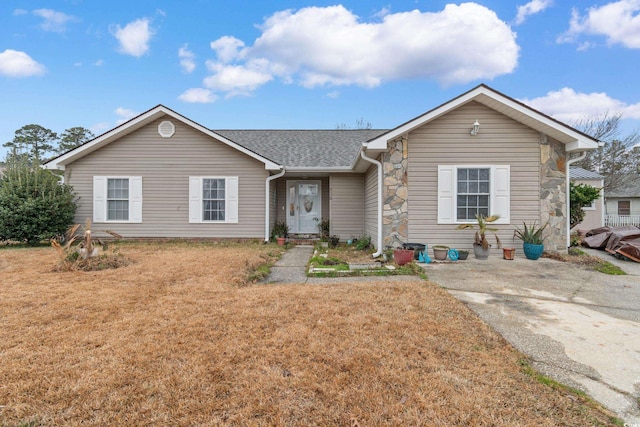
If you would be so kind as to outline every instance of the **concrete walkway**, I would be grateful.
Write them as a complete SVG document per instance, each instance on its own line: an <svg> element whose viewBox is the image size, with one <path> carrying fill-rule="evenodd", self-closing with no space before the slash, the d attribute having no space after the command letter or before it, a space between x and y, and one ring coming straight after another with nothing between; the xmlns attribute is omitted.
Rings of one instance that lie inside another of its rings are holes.
<svg viewBox="0 0 640 427"><path fill-rule="evenodd" d="M277 261L271 269L271 272L264 281L264 283L279 284L302 284L307 283L306 266L314 251L314 247L309 245L297 245L286 251L282 257Z"/></svg>

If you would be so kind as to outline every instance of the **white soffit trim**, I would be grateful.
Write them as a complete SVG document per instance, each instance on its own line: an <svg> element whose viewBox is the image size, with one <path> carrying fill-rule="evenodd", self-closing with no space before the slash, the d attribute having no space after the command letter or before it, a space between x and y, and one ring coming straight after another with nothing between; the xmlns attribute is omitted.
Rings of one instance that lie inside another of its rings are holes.
<svg viewBox="0 0 640 427"><path fill-rule="evenodd" d="M235 143L189 119L162 105L159 105L134 118L99 136L93 140L78 147L62 155L55 158L44 164L47 169L59 169L64 170L65 165L79 159L120 138L137 130L161 117L168 116L185 124L265 164L265 169L270 170L280 170L282 167L274 162L255 153Z"/></svg>
<svg viewBox="0 0 640 427"><path fill-rule="evenodd" d="M421 126L469 102L476 101L529 127L545 134L565 144L567 151L595 150L599 145L596 140L523 104L497 92L483 84L469 91L412 120L405 123L387 133L367 142L367 149L386 150L388 140L392 140Z"/></svg>

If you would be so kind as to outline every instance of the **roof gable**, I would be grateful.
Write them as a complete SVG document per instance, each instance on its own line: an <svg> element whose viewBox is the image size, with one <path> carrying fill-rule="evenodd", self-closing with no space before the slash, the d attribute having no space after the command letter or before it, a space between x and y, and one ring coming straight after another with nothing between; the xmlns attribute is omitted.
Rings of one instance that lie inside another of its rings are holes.
<svg viewBox="0 0 640 427"><path fill-rule="evenodd" d="M159 105L151 109L88 142L50 160L43 165L49 169L64 169L66 165L83 157L147 125L160 118L167 116L183 123L263 163L268 170L278 170L282 168L280 165L266 157L257 153L222 136L162 105Z"/></svg>
<svg viewBox="0 0 640 427"><path fill-rule="evenodd" d="M597 148L598 144L597 140L518 101L492 89L483 84L395 128L390 131L367 142L367 149L378 150L386 150L387 141L395 139L461 106L473 101L480 103L512 119L549 136L564 144L569 152L575 151L592 150Z"/></svg>

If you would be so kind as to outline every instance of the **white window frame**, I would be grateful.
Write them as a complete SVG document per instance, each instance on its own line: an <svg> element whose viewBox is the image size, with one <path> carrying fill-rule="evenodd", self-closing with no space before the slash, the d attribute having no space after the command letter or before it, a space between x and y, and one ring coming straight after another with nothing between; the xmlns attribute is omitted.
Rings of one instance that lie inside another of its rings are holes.
<svg viewBox="0 0 640 427"><path fill-rule="evenodd" d="M93 176L93 223L142 223L142 204L143 200L142 193L142 176ZM107 197L108 179L128 179L129 185L129 220L108 220L108 201Z"/></svg>
<svg viewBox="0 0 640 427"><path fill-rule="evenodd" d="M510 224L510 165L480 165L472 164L470 165L438 165L438 179L437 186L438 190L437 201L437 224L472 224L476 222L475 220L466 220L462 221L457 219L457 175L458 169L489 169L490 175L490 199L489 203L490 209L489 215L499 215L500 217L494 224Z"/></svg>
<svg viewBox="0 0 640 427"><path fill-rule="evenodd" d="M236 176L189 176L189 223L238 223L238 190L239 178ZM203 179L225 180L225 220L203 220Z"/></svg>
<svg viewBox="0 0 640 427"><path fill-rule="evenodd" d="M585 211L592 211L596 210L596 200L593 200L590 205L582 207L582 210Z"/></svg>

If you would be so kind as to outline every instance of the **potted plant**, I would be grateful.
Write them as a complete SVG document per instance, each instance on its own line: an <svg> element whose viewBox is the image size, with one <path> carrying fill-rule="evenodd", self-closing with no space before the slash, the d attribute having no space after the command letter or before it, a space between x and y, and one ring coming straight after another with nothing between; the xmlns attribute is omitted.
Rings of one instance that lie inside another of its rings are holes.
<svg viewBox="0 0 640 427"><path fill-rule="evenodd" d="M544 250L544 237L541 235L548 224L548 222L541 226L537 226L536 222L528 225L523 221L523 228L516 227L514 234L514 238L516 237L523 241L523 250L527 259L536 260L541 256Z"/></svg>
<svg viewBox="0 0 640 427"><path fill-rule="evenodd" d="M488 227L488 224L494 222L499 219L499 215L493 215L486 217L483 215L475 215L478 224L461 224L456 228L460 230L477 227L478 229L475 234L474 245L474 254L477 259L486 260L489 255L491 246L486 237L486 232L491 232L494 234L498 248L501 248L501 241L496 233L499 229Z"/></svg>
<svg viewBox="0 0 640 427"><path fill-rule="evenodd" d="M448 246L440 245L435 245L431 248L433 249L434 257L437 260L446 260L448 252L450 248Z"/></svg>
<svg viewBox="0 0 640 427"><path fill-rule="evenodd" d="M503 248L503 258L506 260L514 260L515 254L515 248Z"/></svg>
<svg viewBox="0 0 640 427"><path fill-rule="evenodd" d="M459 258L459 260L467 260L469 252L468 250L458 250Z"/></svg>
<svg viewBox="0 0 640 427"><path fill-rule="evenodd" d="M272 239L276 238L275 239L279 245L283 246L284 245L289 234L289 228L286 221L275 222L272 232Z"/></svg>
<svg viewBox="0 0 640 427"><path fill-rule="evenodd" d="M401 266L411 262L414 260L414 250L408 249L396 248L393 252L393 256L395 263Z"/></svg>

